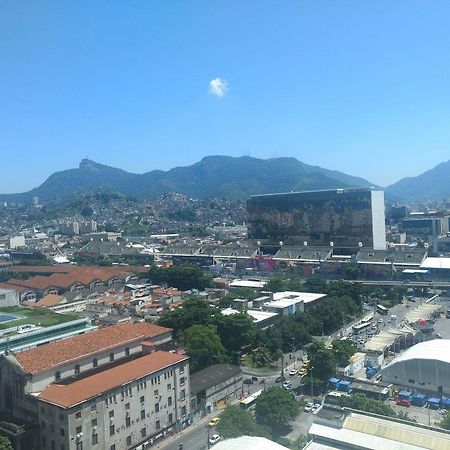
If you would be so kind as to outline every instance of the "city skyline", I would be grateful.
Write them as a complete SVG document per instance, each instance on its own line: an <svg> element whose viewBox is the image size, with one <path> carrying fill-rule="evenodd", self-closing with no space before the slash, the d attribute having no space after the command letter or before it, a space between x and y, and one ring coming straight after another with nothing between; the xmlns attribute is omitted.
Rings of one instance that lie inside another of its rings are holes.
<svg viewBox="0 0 450 450"><path fill-rule="evenodd" d="M450 115L448 78L450 63L443 57L450 49L446 31L450 9L447 2L379 2L371 5L353 1L338 5L327 2L259 2L257 11L252 2L237 5L199 1L188 4L112 3L81 4L66 6L50 1L38 5L16 2L4 5L0 19L0 38L5 45L0 48L0 127L3 170L0 193L24 192L39 185L54 172L78 166L83 157L135 173L193 164L208 155L251 156L261 158L292 156L306 163L359 176L384 187L406 176L417 175L450 158L450 133L446 124Z"/></svg>

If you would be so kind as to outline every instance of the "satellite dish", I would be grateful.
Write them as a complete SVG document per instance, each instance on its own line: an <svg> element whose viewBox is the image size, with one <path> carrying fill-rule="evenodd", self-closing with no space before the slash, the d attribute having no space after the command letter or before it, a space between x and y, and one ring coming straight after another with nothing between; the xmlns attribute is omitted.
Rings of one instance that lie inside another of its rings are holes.
<svg viewBox="0 0 450 450"><path fill-rule="evenodd" d="M358 242L358 245L361 249L363 247L363 243L362 242Z"/></svg>
<svg viewBox="0 0 450 450"><path fill-rule="evenodd" d="M331 241L330 243L330 247L334 247L334 242Z"/></svg>
<svg viewBox="0 0 450 450"><path fill-rule="evenodd" d="M303 244L305 247L308 245L307 241L304 241Z"/></svg>
<svg viewBox="0 0 450 450"><path fill-rule="evenodd" d="M283 241L279 241L279 245L282 246L283 246Z"/></svg>

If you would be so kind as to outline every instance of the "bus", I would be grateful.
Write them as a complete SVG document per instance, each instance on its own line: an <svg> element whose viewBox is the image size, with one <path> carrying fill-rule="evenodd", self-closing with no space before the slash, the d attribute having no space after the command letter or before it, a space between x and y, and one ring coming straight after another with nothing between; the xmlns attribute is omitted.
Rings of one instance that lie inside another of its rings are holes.
<svg viewBox="0 0 450 450"><path fill-rule="evenodd" d="M240 401L240 406L243 410L244 409L250 410L254 408L257 399L263 392L263 390L260 390L245 398Z"/></svg>
<svg viewBox="0 0 450 450"><path fill-rule="evenodd" d="M371 323L369 322L364 322L357 324L352 327L353 333L355 335L359 335L370 329L371 325Z"/></svg>
<svg viewBox="0 0 450 450"><path fill-rule="evenodd" d="M376 304L376 309L379 314L384 315L388 315L389 309L380 304L378 304L377 306Z"/></svg>

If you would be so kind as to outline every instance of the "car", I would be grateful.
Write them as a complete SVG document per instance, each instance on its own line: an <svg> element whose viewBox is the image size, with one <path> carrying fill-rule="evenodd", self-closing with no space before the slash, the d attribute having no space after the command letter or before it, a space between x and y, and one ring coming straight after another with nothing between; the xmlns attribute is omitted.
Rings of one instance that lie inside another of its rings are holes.
<svg viewBox="0 0 450 450"><path fill-rule="evenodd" d="M305 369L301 369L299 372L299 377L302 377L306 375L307 374L307 370Z"/></svg>
<svg viewBox="0 0 450 450"><path fill-rule="evenodd" d="M220 435L216 434L214 434L210 437L209 442L209 444L212 445L216 444L221 438Z"/></svg>
<svg viewBox="0 0 450 450"><path fill-rule="evenodd" d="M247 384L249 385L254 384L253 380L249 379L244 379L243 382L243 384Z"/></svg>
<svg viewBox="0 0 450 450"><path fill-rule="evenodd" d="M298 372L298 370L296 369L291 369L289 373L289 376L293 376L297 374Z"/></svg>
<svg viewBox="0 0 450 450"><path fill-rule="evenodd" d="M288 389L288 390L292 388L292 382L288 380L286 381L284 381L282 385L284 387L282 388Z"/></svg>
<svg viewBox="0 0 450 450"><path fill-rule="evenodd" d="M285 378L280 376L276 378L275 383L279 383L285 380Z"/></svg>
<svg viewBox="0 0 450 450"><path fill-rule="evenodd" d="M309 404L304 407L304 412L312 412L312 408Z"/></svg>
<svg viewBox="0 0 450 450"><path fill-rule="evenodd" d="M252 381L258 381L258 378L255 376L253 376L251 377Z"/></svg>
<svg viewBox="0 0 450 450"><path fill-rule="evenodd" d="M208 423L209 427L213 427L217 425L219 423L220 419L219 417L214 417L216 418L210 419L212 420Z"/></svg>
<svg viewBox="0 0 450 450"><path fill-rule="evenodd" d="M381 317L378 321L378 323L383 323L383 319Z"/></svg>
<svg viewBox="0 0 450 450"><path fill-rule="evenodd" d="M400 399L396 401L396 405L400 406L409 407L411 406L411 402L409 400L405 399Z"/></svg>
<svg viewBox="0 0 450 450"><path fill-rule="evenodd" d="M321 406L321 404L319 403L314 403L313 407L313 411L319 409Z"/></svg>

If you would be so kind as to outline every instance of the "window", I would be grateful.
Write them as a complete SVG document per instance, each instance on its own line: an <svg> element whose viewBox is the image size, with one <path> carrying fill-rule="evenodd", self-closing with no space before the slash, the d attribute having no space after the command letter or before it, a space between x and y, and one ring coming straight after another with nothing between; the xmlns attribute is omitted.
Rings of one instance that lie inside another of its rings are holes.
<svg viewBox="0 0 450 450"><path fill-rule="evenodd" d="M62 428L60 428L60 436L62 436L62 438L65 434L65 430Z"/></svg>
<svg viewBox="0 0 450 450"><path fill-rule="evenodd" d="M50 426L50 430L53 434L55 431L55 429L53 424L51 422Z"/></svg>
<svg viewBox="0 0 450 450"><path fill-rule="evenodd" d="M131 419L128 415L126 418L126 423L125 421L126 427L130 427L131 425Z"/></svg>
<svg viewBox="0 0 450 450"><path fill-rule="evenodd" d="M79 374L80 372L80 366L77 364L74 369L75 375Z"/></svg>
<svg viewBox="0 0 450 450"><path fill-rule="evenodd" d="M95 404L93 405L91 405L91 413L96 412L97 410L97 405Z"/></svg>
<svg viewBox="0 0 450 450"><path fill-rule="evenodd" d="M172 423L173 421L173 415L171 412L168 417L169 423Z"/></svg>
<svg viewBox="0 0 450 450"><path fill-rule="evenodd" d="M129 356L130 355L130 351L128 347L125 349L125 356Z"/></svg>
<svg viewBox="0 0 450 450"><path fill-rule="evenodd" d="M116 445L114 444L110 446L110 450L116 450Z"/></svg>
<svg viewBox="0 0 450 450"><path fill-rule="evenodd" d="M181 374L185 373L184 372L184 366L181 366L179 372Z"/></svg>
<svg viewBox="0 0 450 450"><path fill-rule="evenodd" d="M127 446L130 446L132 441L131 439L131 435L129 435L128 437L127 435L126 442Z"/></svg>
<svg viewBox="0 0 450 450"><path fill-rule="evenodd" d="M109 411L109 417L112 418L114 417L114 411L112 410L113 411Z"/></svg>
<svg viewBox="0 0 450 450"><path fill-rule="evenodd" d="M159 403L155 403L155 412L159 412L160 408Z"/></svg>
<svg viewBox="0 0 450 450"><path fill-rule="evenodd" d="M184 406L181 408L181 412L182 416L185 416L187 411L186 408L186 406Z"/></svg>
<svg viewBox="0 0 450 450"><path fill-rule="evenodd" d="M115 426L116 425L112 424L110 426L110 436L111 436L115 434Z"/></svg>
<svg viewBox="0 0 450 450"><path fill-rule="evenodd" d="M114 353L110 353L109 358L110 362L113 362L114 360Z"/></svg>
<svg viewBox="0 0 450 450"><path fill-rule="evenodd" d="M83 445L82 441L81 441L77 443L76 446L76 450L81 450L83 449Z"/></svg>
<svg viewBox="0 0 450 450"><path fill-rule="evenodd" d="M140 414L140 418L143 419L145 419L145 409L143 410L141 410Z"/></svg>
<svg viewBox="0 0 450 450"><path fill-rule="evenodd" d="M141 404L144 403L145 399L144 396L141 396L140 398L140 402Z"/></svg>
<svg viewBox="0 0 450 450"><path fill-rule="evenodd" d="M43 449L44 448L46 448L46 439L44 435L42 438Z"/></svg>
<svg viewBox="0 0 450 450"><path fill-rule="evenodd" d="M76 412L75 417L76 419L80 419L81 417L81 411L77 411L79 412Z"/></svg>
<svg viewBox="0 0 450 450"><path fill-rule="evenodd" d="M93 419L92 418L91 425L93 427L97 426L97 418Z"/></svg>
<svg viewBox="0 0 450 450"><path fill-rule="evenodd" d="M51 440L51 450L56 450L55 441L53 440Z"/></svg>
<svg viewBox="0 0 450 450"><path fill-rule="evenodd" d="M43 421L41 421L41 428L44 429L45 429L45 422Z"/></svg>
<svg viewBox="0 0 450 450"><path fill-rule="evenodd" d="M76 429L76 434L78 434L82 433L82 426L77 426Z"/></svg>
<svg viewBox="0 0 450 450"><path fill-rule="evenodd" d="M41 414L45 414L45 410L44 407L41 406L40 410L41 412Z"/></svg>
<svg viewBox="0 0 450 450"><path fill-rule="evenodd" d="M159 392L160 391L156 390L154 392L154 397L157 398L158 398L159 394Z"/></svg>
<svg viewBox="0 0 450 450"><path fill-rule="evenodd" d="M93 361L93 367L96 368L98 367L98 362L97 358L94 358Z"/></svg>
<svg viewBox="0 0 450 450"><path fill-rule="evenodd" d="M185 391L184 389L180 391L181 398L179 399L184 400L185 400Z"/></svg>
<svg viewBox="0 0 450 450"><path fill-rule="evenodd" d="M98 443L98 435L97 433L93 433L92 436L92 445L97 445Z"/></svg>
<svg viewBox="0 0 450 450"><path fill-rule="evenodd" d="M156 429L160 429L160 422L158 419L155 424L156 425Z"/></svg>
<svg viewBox="0 0 450 450"><path fill-rule="evenodd" d="M167 390L169 390L169 392L172 388L171 383L170 383L168 384L167 385Z"/></svg>
<svg viewBox="0 0 450 450"><path fill-rule="evenodd" d="M145 427L141 429L141 437L145 437L146 435L146 429Z"/></svg>
<svg viewBox="0 0 450 450"><path fill-rule="evenodd" d="M65 415L61 414L59 416L60 421L64 421L64 416Z"/></svg>
<svg viewBox="0 0 450 450"><path fill-rule="evenodd" d="M185 377L180 377L180 385L183 386L184 386L185 382Z"/></svg>
<svg viewBox="0 0 450 450"><path fill-rule="evenodd" d="M61 444L61 446L60 450L65 450L65 445L63 444Z"/></svg>
<svg viewBox="0 0 450 450"><path fill-rule="evenodd" d="M170 395L168 398L168 406L171 406L172 404L172 398Z"/></svg>
<svg viewBox="0 0 450 450"><path fill-rule="evenodd" d="M126 403L125 405L125 409L128 410L130 410L130 403Z"/></svg>
<svg viewBox="0 0 450 450"><path fill-rule="evenodd" d="M60 371L56 371L58 372L55 372L55 381L59 381L61 379L61 375Z"/></svg>

